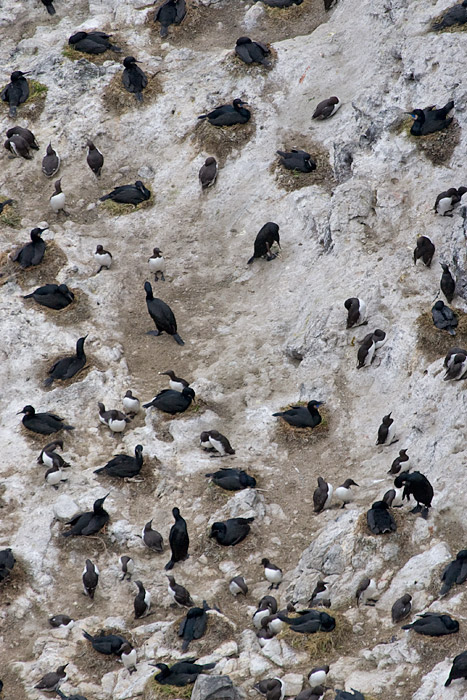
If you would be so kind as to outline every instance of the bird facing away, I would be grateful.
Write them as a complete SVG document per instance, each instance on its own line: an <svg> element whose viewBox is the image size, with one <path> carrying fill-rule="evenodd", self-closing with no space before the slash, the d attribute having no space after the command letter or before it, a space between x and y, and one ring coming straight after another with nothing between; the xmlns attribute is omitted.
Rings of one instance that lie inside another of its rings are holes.
<svg viewBox="0 0 467 700"><path fill-rule="evenodd" d="M125 185L116 187L108 194L101 197L99 201L111 200L116 203L123 204L132 204L135 208L143 202L149 200L151 196L151 192L145 187L143 182L138 180L134 185Z"/></svg>
<svg viewBox="0 0 467 700"><path fill-rule="evenodd" d="M462 550L457 553L456 558L447 565L442 574L441 579L443 583L439 595L442 597L446 596L449 592L454 584L460 585L467 580L467 550Z"/></svg>
<svg viewBox="0 0 467 700"><path fill-rule="evenodd" d="M322 418L318 410L319 406L324 405L325 402L313 400L308 403L306 407L302 406L295 406L285 411L272 414L275 417L281 417L287 423L293 427L304 428L314 428L322 422Z"/></svg>
<svg viewBox="0 0 467 700"><path fill-rule="evenodd" d="M266 700L283 700L285 692L285 686L284 682L280 679L276 678L268 678L270 679L265 679L255 684L254 687L257 691L266 697Z"/></svg>
<svg viewBox="0 0 467 700"><path fill-rule="evenodd" d="M65 193L61 190L61 178L54 183L55 190L49 200L52 210L57 214L62 210L66 216L67 214L64 208L66 201L66 197Z"/></svg>
<svg viewBox="0 0 467 700"><path fill-rule="evenodd" d="M207 611L209 608L205 600L203 602L203 608L192 607L187 613L180 625L178 633L178 636L183 639L182 652L188 651L187 650L191 641L199 639L204 636L207 626Z"/></svg>
<svg viewBox="0 0 467 700"><path fill-rule="evenodd" d="M2 91L0 95L1 100L9 104L9 114L11 117L15 117L17 113L17 107L28 99L29 95L29 85L28 81L24 76L30 72L14 71L10 77L10 83L8 83Z"/></svg>
<svg viewBox="0 0 467 700"><path fill-rule="evenodd" d="M248 37L240 37L236 42L235 53L244 63L249 64L256 63L261 64L267 67L271 66L270 62L266 57L270 55L270 50L266 45L260 42L253 41Z"/></svg>
<svg viewBox="0 0 467 700"><path fill-rule="evenodd" d="M125 58L123 62L124 68L122 75L122 82L125 89L129 92L134 94L138 102L143 102L143 90L147 87L148 81L147 77L140 67L136 65L139 62L132 56L130 56Z"/></svg>
<svg viewBox="0 0 467 700"><path fill-rule="evenodd" d="M414 265L417 261L420 258L426 267L430 267L435 251L435 247L431 240L426 236L421 236L417 238L416 245L413 256L414 258Z"/></svg>
<svg viewBox="0 0 467 700"><path fill-rule="evenodd" d="M23 297L25 299L32 298L39 304L55 310L62 310L71 304L74 299L74 293L64 284L57 285L55 284L47 284L38 288L34 292Z"/></svg>
<svg viewBox="0 0 467 700"><path fill-rule="evenodd" d="M312 689L318 686L322 686L325 682L330 669L329 664L324 666L316 667L312 669L308 675L308 681Z"/></svg>
<svg viewBox="0 0 467 700"><path fill-rule="evenodd" d="M49 143L46 150L46 154L42 161L42 172L49 178L54 176L58 171L60 167L60 158L57 152L52 147L51 143Z"/></svg>
<svg viewBox="0 0 467 700"><path fill-rule="evenodd" d="M98 401L99 415L99 419L101 423L108 426L112 433L120 433L124 431L126 426L131 420L127 415L120 411L114 409L106 410L104 404Z"/></svg>
<svg viewBox="0 0 467 700"><path fill-rule="evenodd" d="M184 345L184 342L177 332L177 325L175 317L170 307L162 300L154 297L151 284L146 281L144 287L146 294L146 301L148 312L156 326L157 331L148 331L146 334L158 336L165 332L173 337L177 344Z"/></svg>
<svg viewBox="0 0 467 700"><path fill-rule="evenodd" d="M371 507L367 512L367 522L369 530L374 534L377 535L395 532L397 528L396 523L390 511L389 503L384 499L380 501L374 502Z"/></svg>
<svg viewBox="0 0 467 700"><path fill-rule="evenodd" d="M364 577L360 582L357 589L355 596L357 600L357 605L363 604L373 606L377 601L375 597L373 597L377 595L377 589L375 581L368 577Z"/></svg>
<svg viewBox="0 0 467 700"><path fill-rule="evenodd" d="M467 651L465 651L455 657L447 680L444 685L449 686L453 680L462 679L460 678L467 679Z"/></svg>
<svg viewBox="0 0 467 700"><path fill-rule="evenodd" d="M433 107L429 107L424 109L415 109L408 113L414 120L409 133L415 136L420 136L429 134L447 128L453 120L453 117L447 118L447 114L454 108L454 101L449 101L443 108L437 109Z"/></svg>
<svg viewBox="0 0 467 700"><path fill-rule="evenodd" d="M412 495L418 504L410 512L415 514L421 512L422 518L427 519L429 510L434 494L433 488L430 482L423 474L418 471L400 474L394 479L394 486L397 488L404 486L403 499L409 500Z"/></svg>
<svg viewBox="0 0 467 700"><path fill-rule="evenodd" d="M278 589L283 577L282 570L274 564L270 562L268 558L262 558L261 563L264 568L264 573L265 577L270 583L269 590Z"/></svg>
<svg viewBox="0 0 467 700"><path fill-rule="evenodd" d="M107 523L111 518L103 506L105 500L109 494L99 499L94 502L92 511L79 514L66 523L72 526L68 531L61 534L65 537L74 536L88 536L93 535L100 531Z"/></svg>
<svg viewBox="0 0 467 700"><path fill-rule="evenodd" d="M37 228L32 229L30 235L31 241L14 252L11 257L12 261L18 262L22 269L26 269L32 266L38 265L42 260L47 246L41 237L42 233L48 228Z"/></svg>
<svg viewBox="0 0 467 700"><path fill-rule="evenodd" d="M90 559L86 559L85 566L82 576L83 586L84 590L84 594L88 596L93 600L94 598L95 591L97 587L99 578L99 569Z"/></svg>
<svg viewBox="0 0 467 700"><path fill-rule="evenodd" d="M116 455L104 466L94 471L95 474L99 474L103 473L112 477L127 478L133 478L139 474L143 465L143 446L138 444L135 448L135 452L134 456L125 454L120 454Z"/></svg>
<svg viewBox="0 0 467 700"><path fill-rule="evenodd" d="M444 381L453 380L459 380L464 378L467 370L467 353L464 351L452 355L449 362L449 366L443 379Z"/></svg>
<svg viewBox="0 0 467 700"><path fill-rule="evenodd" d="M443 270L440 282L440 288L442 292L445 296L448 302L451 303L455 293L455 289L456 285L455 281L449 269L448 264L440 263Z"/></svg>
<svg viewBox="0 0 467 700"><path fill-rule="evenodd" d="M229 589L232 595L236 596L240 594L246 596L248 592L248 587L244 577L239 575L232 578L229 584Z"/></svg>
<svg viewBox="0 0 467 700"><path fill-rule="evenodd" d="M176 391L169 389L163 390L157 394L151 402L142 405L145 408L153 407L171 415L184 412L189 408L195 397L195 393L193 389L189 387L187 388L183 388L182 392Z"/></svg>
<svg viewBox="0 0 467 700"><path fill-rule="evenodd" d="M177 584L173 576L168 576L168 591L175 604L179 605L182 607L192 607L194 604L191 597L189 592L183 585Z"/></svg>
<svg viewBox="0 0 467 700"><path fill-rule="evenodd" d="M378 430L378 435L376 445L389 445L398 440L394 440L395 430L394 420L391 416L391 412L383 417L382 422Z"/></svg>
<svg viewBox="0 0 467 700"><path fill-rule="evenodd" d="M215 667L216 663L202 664L193 663L196 659L188 659L176 663L170 667L162 663L155 664L156 667L160 669L160 673L156 674L154 678L157 683L181 687L195 682L197 677L202 673Z"/></svg>
<svg viewBox="0 0 467 700"><path fill-rule="evenodd" d="M326 482L322 477L318 477L318 485L313 494L314 513L319 513L325 509L330 507L333 492L333 488L331 484Z"/></svg>
<svg viewBox="0 0 467 700"><path fill-rule="evenodd" d="M94 258L99 267L96 274L98 274L104 269L110 269L112 262L112 256L110 252L104 249L102 245L98 244L96 250L94 254Z"/></svg>
<svg viewBox="0 0 467 700"><path fill-rule="evenodd" d="M160 36L165 38L168 34L168 29L172 24L179 25L183 20L186 14L186 4L185 0L166 0L158 9L154 17L154 22L159 22L161 26L160 31Z"/></svg>
<svg viewBox="0 0 467 700"><path fill-rule="evenodd" d="M142 533L142 539L144 544L151 550L158 553L162 553L164 548L163 543L163 538L161 534L157 531L152 528L152 524L153 520L152 519L145 524Z"/></svg>
<svg viewBox="0 0 467 700"><path fill-rule="evenodd" d="M344 305L348 312L346 326L348 329L354 326L363 325L367 323L366 316L366 304L363 300L353 297L345 300Z"/></svg>
<svg viewBox="0 0 467 700"><path fill-rule="evenodd" d="M245 124L251 119L251 112L243 106L248 104L247 103L238 98L233 100L232 105L228 104L219 106L210 112L199 116L198 119L202 120L207 119L211 125L219 127L226 126L232 126L238 124Z"/></svg>
<svg viewBox="0 0 467 700"><path fill-rule="evenodd" d="M74 430L73 426L64 424L64 419L54 414L48 412L36 413L34 407L27 405L17 414L24 414L22 421L25 428L33 432L44 435L52 434L64 430Z"/></svg>
<svg viewBox="0 0 467 700"><path fill-rule="evenodd" d="M148 263L150 272L154 274L154 278L155 282L159 281L158 275L161 274L161 280L165 282L165 275L164 277L165 267L165 261L162 255L162 251L156 246L153 250L153 255L148 259Z"/></svg>
<svg viewBox="0 0 467 700"><path fill-rule="evenodd" d="M418 616L419 619L412 623L402 627L403 630L407 630L412 629L419 634L436 637L457 633L459 630L459 623L448 615L428 612Z"/></svg>
<svg viewBox="0 0 467 700"><path fill-rule="evenodd" d="M204 477L211 478L214 483L221 488L228 491L238 491L249 487L254 489L256 486L256 480L250 476L243 470L232 468L223 468L213 473L206 473Z"/></svg>
<svg viewBox="0 0 467 700"><path fill-rule="evenodd" d="M447 10L440 21L432 25L432 30L438 31L452 26L465 24L467 21L467 0L463 0L460 4L457 4Z"/></svg>
<svg viewBox="0 0 467 700"><path fill-rule="evenodd" d="M149 592L145 588L141 581L137 580L135 584L138 588L138 592L134 600L134 616L136 620L148 614L150 609L151 601L151 597Z"/></svg>
<svg viewBox="0 0 467 700"><path fill-rule="evenodd" d="M218 172L218 167L216 159L213 157L208 157L205 161L204 165L200 168L199 173L199 180L201 184L203 190L213 186L216 180Z"/></svg>
<svg viewBox="0 0 467 700"><path fill-rule="evenodd" d="M447 331L450 335L455 336L456 334L456 329L458 325L458 319L456 314L439 299L434 305L431 312L434 325L438 329Z"/></svg>
<svg viewBox="0 0 467 700"><path fill-rule="evenodd" d="M302 150L293 149L289 152L279 150L275 152L280 156L280 163L288 170L296 171L304 173L309 173L316 169L316 163L313 159L310 154Z"/></svg>
<svg viewBox="0 0 467 700"><path fill-rule="evenodd" d="M50 386L54 381L71 379L73 377L86 365L86 356L84 350L84 345L87 335L86 336L79 338L76 344L76 351L75 355L66 357L59 360L49 369L48 373L49 377L44 382L44 386Z"/></svg>
<svg viewBox="0 0 467 700"><path fill-rule="evenodd" d="M171 558L165 566L165 570L171 570L176 562L182 561L188 558L189 538L186 522L180 514L179 509L175 507L172 511L172 514L175 519L175 522L172 526L169 535L169 543L171 550Z"/></svg>
<svg viewBox="0 0 467 700"><path fill-rule="evenodd" d="M37 685L34 686L36 689L43 690L47 692L53 692L57 690L62 682L66 680L67 676L65 670L67 664L58 667L56 671L45 674L42 678Z"/></svg>
<svg viewBox="0 0 467 700"><path fill-rule="evenodd" d="M94 144L91 140L87 140L86 145L88 149L87 159L87 163L90 168L98 179L101 175L101 173L104 162L104 158L102 154Z"/></svg>
<svg viewBox="0 0 467 700"><path fill-rule="evenodd" d="M323 120L328 118L332 116L338 110L341 105L339 99L335 96L333 96L320 102L319 102L312 116L312 119L319 119Z"/></svg>
<svg viewBox="0 0 467 700"><path fill-rule="evenodd" d="M251 264L256 259L265 257L267 261L271 261L277 257L277 255L272 253L271 250L273 244L276 242L280 250L280 245L279 226L273 222L267 222L260 230L255 238L254 247L254 255L249 259L247 264Z"/></svg>
<svg viewBox="0 0 467 700"><path fill-rule="evenodd" d="M103 53L108 50L116 52L121 52L120 48L109 41L111 35L99 31L91 32L80 31L69 37L68 44L74 48L77 51L94 55L98 55Z"/></svg>
<svg viewBox="0 0 467 700"><path fill-rule="evenodd" d="M250 532L250 523L254 521L254 517L246 518L232 518L222 522L216 522L212 525L209 537L214 538L220 545L227 546L235 546L244 540Z"/></svg>
<svg viewBox="0 0 467 700"><path fill-rule="evenodd" d="M395 601L391 609L391 614L393 623L397 624L407 617L410 613L412 606L412 596L409 594L404 594L402 597Z"/></svg>

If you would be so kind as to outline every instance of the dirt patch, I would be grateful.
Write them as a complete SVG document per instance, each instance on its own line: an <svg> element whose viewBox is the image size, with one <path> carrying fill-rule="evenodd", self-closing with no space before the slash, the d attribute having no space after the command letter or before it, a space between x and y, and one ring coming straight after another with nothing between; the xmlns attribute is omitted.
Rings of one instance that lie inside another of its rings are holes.
<svg viewBox="0 0 467 700"><path fill-rule="evenodd" d="M21 217L17 209L17 202L13 200L12 204L6 206L0 215L0 225L7 226L13 228L19 228L21 224ZM0 202L4 202L10 198L0 194Z"/></svg>
<svg viewBox="0 0 467 700"><path fill-rule="evenodd" d="M152 74L144 71L148 79L147 87L143 91L143 102L138 102L134 94L127 91L124 87L122 81L122 72L115 74L106 88L103 97L104 107L115 114L120 115L125 113L132 109L139 108L154 102L163 90L162 85L156 73Z"/></svg>
<svg viewBox="0 0 467 700"><path fill-rule="evenodd" d="M206 120L198 121L196 125L187 135L197 143L197 150L217 156L221 168L229 155L234 152L238 152L255 134L256 130L254 115L252 115L249 121L245 124L239 124L228 127L217 127L212 125ZM207 111L211 111L210 107Z"/></svg>
<svg viewBox="0 0 467 700"><path fill-rule="evenodd" d="M329 152L321 145L297 134L289 137L278 150L289 152L293 149L306 151L316 163L316 169L309 173L287 170L281 163L278 154L268 170L275 176L276 181L281 188L287 191L292 191L313 185L317 185L331 193L337 184L329 158Z"/></svg>
<svg viewBox="0 0 467 700"><path fill-rule="evenodd" d="M413 136L410 132L414 119L410 118L404 119L394 130L400 133L405 133L410 140L415 143L420 152L426 157L435 165L444 165L449 163L456 147L460 143L461 129L458 122L455 118L448 128L423 136Z"/></svg>
<svg viewBox="0 0 467 700"><path fill-rule="evenodd" d="M47 86L33 79L29 79L29 96L25 103L18 106L18 119L29 119L33 120L38 118L41 114L44 108L48 90ZM8 102L0 102L0 107L3 111L8 112L9 108ZM7 86L3 85L0 89L0 93Z"/></svg>
<svg viewBox="0 0 467 700"><path fill-rule="evenodd" d="M451 336L447 331L437 329L434 324L432 318L431 310L423 313L416 319L417 329L417 346L420 352L431 362L445 356L452 347L467 347L467 315L461 310L455 307L450 307L456 314L458 318L458 325L455 336Z"/></svg>
<svg viewBox="0 0 467 700"><path fill-rule="evenodd" d="M133 204L124 204L115 202L111 199L100 202L99 206L101 207L113 216L120 216L130 214L138 210L150 208L154 205L154 194L152 191L149 199L142 202L135 207Z"/></svg>
<svg viewBox="0 0 467 700"><path fill-rule="evenodd" d="M22 680L18 673L9 665L2 665L1 676L3 683L3 689L9 700L23 700L27 695L28 691L24 685ZM35 681L38 682L39 678Z"/></svg>

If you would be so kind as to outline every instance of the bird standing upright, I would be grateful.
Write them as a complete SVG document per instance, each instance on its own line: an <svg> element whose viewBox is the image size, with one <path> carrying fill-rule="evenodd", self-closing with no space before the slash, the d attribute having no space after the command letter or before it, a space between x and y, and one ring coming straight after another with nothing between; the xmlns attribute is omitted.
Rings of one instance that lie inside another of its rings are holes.
<svg viewBox="0 0 467 700"><path fill-rule="evenodd" d="M15 117L17 113L17 107L28 99L29 95L29 85L28 81L24 76L30 72L14 71L10 77L10 82L2 91L0 95L1 100L9 103L9 114L11 117Z"/></svg>
<svg viewBox="0 0 467 700"><path fill-rule="evenodd" d="M175 519L175 522L172 526L169 535L169 542L171 549L171 558L165 567L165 570L171 570L175 563L184 560L188 558L189 538L186 522L180 514L179 509L175 507L172 511L172 514Z"/></svg>
<svg viewBox="0 0 467 700"><path fill-rule="evenodd" d="M151 284L146 281L144 287L146 294L146 300L148 312L155 324L157 329L156 331L148 331L147 334L158 336L165 332L173 337L177 344L184 345L184 342L177 332L177 325L175 317L170 307L165 302L158 298L154 298Z"/></svg>
<svg viewBox="0 0 467 700"><path fill-rule="evenodd" d="M143 91L147 86L148 82L148 78L139 66L135 65L139 62L134 57L130 56L125 58L123 62L124 68L122 76L122 82L125 89L129 92L135 94L136 100L142 103L143 99Z"/></svg>

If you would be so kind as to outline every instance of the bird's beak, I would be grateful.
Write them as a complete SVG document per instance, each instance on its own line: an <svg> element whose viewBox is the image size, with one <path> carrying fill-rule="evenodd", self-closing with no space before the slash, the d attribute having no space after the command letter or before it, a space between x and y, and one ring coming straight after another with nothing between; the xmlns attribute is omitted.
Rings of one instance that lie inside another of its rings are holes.
<svg viewBox="0 0 467 700"><path fill-rule="evenodd" d="M17 415L24 413L24 410L22 410L18 412L17 412L16 416Z"/></svg>

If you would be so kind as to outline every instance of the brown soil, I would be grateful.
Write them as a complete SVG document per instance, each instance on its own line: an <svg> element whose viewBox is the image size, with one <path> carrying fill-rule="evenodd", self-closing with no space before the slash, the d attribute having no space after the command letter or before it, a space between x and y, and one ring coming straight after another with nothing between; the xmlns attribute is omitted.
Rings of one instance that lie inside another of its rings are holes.
<svg viewBox="0 0 467 700"><path fill-rule="evenodd" d="M219 167L222 167L229 155L237 153L248 141L254 137L256 129L254 114L246 124L240 124L228 127L219 127L213 126L206 120L200 120L192 130L187 135L196 142L196 151L200 150L217 158ZM207 112L211 111L211 108L207 108ZM220 104L224 104L221 99Z"/></svg>

